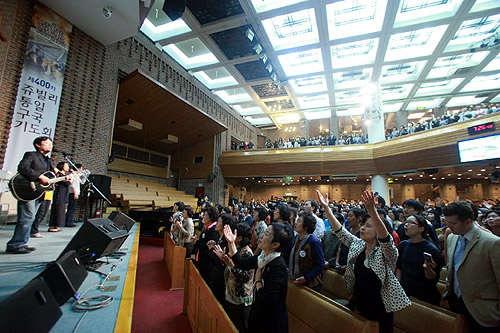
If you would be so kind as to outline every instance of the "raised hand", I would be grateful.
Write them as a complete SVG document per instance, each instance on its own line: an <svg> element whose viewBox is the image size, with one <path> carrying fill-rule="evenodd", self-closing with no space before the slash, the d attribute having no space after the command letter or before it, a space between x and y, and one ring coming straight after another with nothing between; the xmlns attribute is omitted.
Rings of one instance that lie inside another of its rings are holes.
<svg viewBox="0 0 500 333"><path fill-rule="evenodd" d="M225 256L226 248L222 249L218 244L214 246L213 250L214 252L220 260L223 260Z"/></svg>
<svg viewBox="0 0 500 333"><path fill-rule="evenodd" d="M323 206L328 206L329 200L328 193L325 193L326 198L321 194L319 190L316 190L316 193L318 197L318 202Z"/></svg>
<svg viewBox="0 0 500 333"><path fill-rule="evenodd" d="M377 197L375 197L372 191L364 191L364 193L362 195L362 200L368 212L369 211L376 211L376 206L378 202L378 201Z"/></svg>
<svg viewBox="0 0 500 333"><path fill-rule="evenodd" d="M217 243L213 240L209 240L206 244L209 249L213 249L216 244Z"/></svg>
<svg viewBox="0 0 500 333"><path fill-rule="evenodd" d="M234 243L237 237L237 231L235 228L234 234L231 230L231 228L229 225L225 225L224 228L224 235L228 243Z"/></svg>

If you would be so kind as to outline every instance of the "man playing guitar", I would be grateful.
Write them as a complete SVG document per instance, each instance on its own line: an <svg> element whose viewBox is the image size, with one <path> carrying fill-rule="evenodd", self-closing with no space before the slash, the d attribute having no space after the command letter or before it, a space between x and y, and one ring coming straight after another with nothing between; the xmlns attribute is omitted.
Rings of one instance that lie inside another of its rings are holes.
<svg viewBox="0 0 500 333"><path fill-rule="evenodd" d="M50 184L50 179L43 175L46 171L56 171L53 161L47 156L52 150L52 140L46 136L36 137L33 143L36 151L32 152L26 152L18 166L18 172L29 181L38 181L44 185ZM29 201L18 200L17 211L18 216L17 221L12 239L8 242L6 252L9 253L20 254L29 253L37 249L27 246L31 227L38 209L44 196L35 200Z"/></svg>

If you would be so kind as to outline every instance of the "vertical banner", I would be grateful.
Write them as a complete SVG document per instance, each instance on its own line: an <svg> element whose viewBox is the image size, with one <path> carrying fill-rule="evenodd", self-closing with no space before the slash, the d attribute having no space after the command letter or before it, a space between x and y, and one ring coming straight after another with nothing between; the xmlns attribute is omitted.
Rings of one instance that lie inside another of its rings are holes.
<svg viewBox="0 0 500 333"><path fill-rule="evenodd" d="M69 22L41 4L35 2L35 7L20 81L17 94L12 123L2 171L16 173L18 164L26 151L34 151L32 143L37 136L47 136L53 139L55 130L66 65L70 36L73 27Z"/></svg>

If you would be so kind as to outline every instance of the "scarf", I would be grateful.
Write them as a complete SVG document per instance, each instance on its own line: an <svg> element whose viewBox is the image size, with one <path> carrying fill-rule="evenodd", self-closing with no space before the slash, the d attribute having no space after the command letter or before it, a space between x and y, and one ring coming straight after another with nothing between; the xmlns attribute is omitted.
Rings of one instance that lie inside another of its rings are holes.
<svg viewBox="0 0 500 333"><path fill-rule="evenodd" d="M297 235L297 240L294 245L291 251L289 263L293 263L293 270L289 269L288 273L288 277L293 280L298 278L299 276L300 278L299 267L299 258L301 250L305 245L308 239L311 235L312 234L306 234L302 240L297 251L296 252L295 258L293 258L293 255L298 242L298 237Z"/></svg>
<svg viewBox="0 0 500 333"><path fill-rule="evenodd" d="M262 269L264 269L267 264L281 255L279 252L274 252L266 256L265 257L264 252L260 252L262 253L258 256L258 267Z"/></svg>

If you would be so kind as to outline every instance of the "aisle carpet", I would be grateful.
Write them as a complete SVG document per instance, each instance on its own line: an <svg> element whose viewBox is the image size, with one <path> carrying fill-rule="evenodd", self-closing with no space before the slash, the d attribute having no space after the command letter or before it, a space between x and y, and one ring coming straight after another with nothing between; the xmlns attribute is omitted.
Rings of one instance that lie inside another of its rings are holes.
<svg viewBox="0 0 500 333"><path fill-rule="evenodd" d="M132 332L191 332L191 328L186 314L182 314L183 296L183 290L173 291L169 291L170 283L170 278L168 274L166 264L162 259L163 255L163 240L141 236L140 240L137 273L133 311L132 324Z"/></svg>

